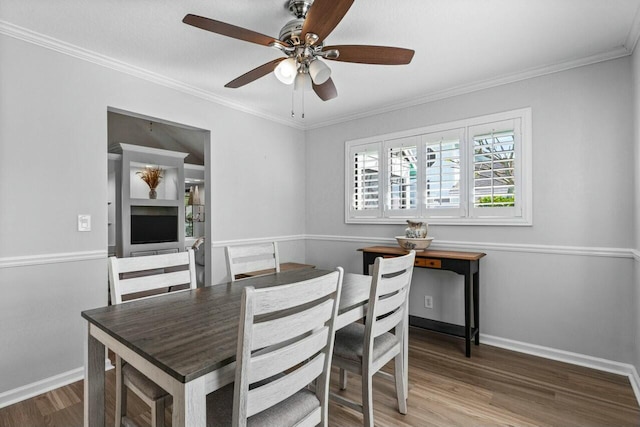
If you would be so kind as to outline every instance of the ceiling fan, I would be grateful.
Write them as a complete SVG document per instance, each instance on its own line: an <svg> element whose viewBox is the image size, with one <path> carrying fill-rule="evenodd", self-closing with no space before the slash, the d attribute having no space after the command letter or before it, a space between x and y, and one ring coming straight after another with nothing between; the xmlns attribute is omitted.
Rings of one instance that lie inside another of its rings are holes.
<svg viewBox="0 0 640 427"><path fill-rule="evenodd" d="M311 87L322 100L326 101L337 97L337 90L330 76L332 70L320 59L367 64L394 65L404 65L410 63L414 54L413 50L394 47L363 45L346 45L324 46L324 41L346 14L355 0L289 0L289 10L296 18L288 22L281 30L278 39L227 23L187 13L183 20L186 24L229 37L275 48L281 51L286 56L266 63L242 75L226 84L225 87L238 88L273 72L280 81L287 84L294 83L296 90Z"/></svg>

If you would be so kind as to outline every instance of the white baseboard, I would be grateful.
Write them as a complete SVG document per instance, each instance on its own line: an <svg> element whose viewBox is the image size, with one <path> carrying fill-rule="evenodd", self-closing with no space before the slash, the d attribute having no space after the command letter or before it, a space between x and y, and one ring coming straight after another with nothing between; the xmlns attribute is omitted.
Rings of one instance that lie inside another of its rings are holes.
<svg viewBox="0 0 640 427"><path fill-rule="evenodd" d="M82 379L84 375L84 368L80 367L64 373L11 390L5 392L0 394L0 408L8 406L52 390L69 384Z"/></svg>
<svg viewBox="0 0 640 427"><path fill-rule="evenodd" d="M640 378L636 369L633 365L590 356L547 347L502 338L489 335L480 334L480 342L483 344L549 359L598 370L620 375L627 376L639 405L640 405Z"/></svg>
<svg viewBox="0 0 640 427"><path fill-rule="evenodd" d="M19 402L39 395L75 382L84 378L84 367L81 367L20 387L0 393L0 409ZM108 359L105 361L105 370L109 370L114 368Z"/></svg>

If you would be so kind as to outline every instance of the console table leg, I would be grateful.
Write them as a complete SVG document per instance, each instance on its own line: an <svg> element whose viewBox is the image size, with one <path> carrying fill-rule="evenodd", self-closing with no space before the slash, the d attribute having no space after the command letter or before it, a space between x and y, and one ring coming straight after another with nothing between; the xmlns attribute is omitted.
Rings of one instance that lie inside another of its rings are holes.
<svg viewBox="0 0 640 427"><path fill-rule="evenodd" d="M471 311L472 307L471 303L472 291L472 274L468 271L464 276L464 289L465 311L465 353L466 357L471 357L471 334L472 330L471 319Z"/></svg>
<svg viewBox="0 0 640 427"><path fill-rule="evenodd" d="M475 344L476 346L480 344L479 311L479 264L478 266L478 270L473 276L473 296L474 318L474 327L477 331L475 337Z"/></svg>

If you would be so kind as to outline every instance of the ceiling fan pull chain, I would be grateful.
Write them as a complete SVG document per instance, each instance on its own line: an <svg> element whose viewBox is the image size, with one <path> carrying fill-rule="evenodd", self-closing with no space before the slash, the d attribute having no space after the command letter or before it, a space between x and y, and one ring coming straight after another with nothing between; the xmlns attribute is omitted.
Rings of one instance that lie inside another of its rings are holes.
<svg viewBox="0 0 640 427"><path fill-rule="evenodd" d="M295 118L294 109L294 98L295 90L292 90L291 101L291 117L294 118Z"/></svg>
<svg viewBox="0 0 640 427"><path fill-rule="evenodd" d="M303 88L302 93L302 113L301 118L304 119L305 117L305 110L304 105L305 107L304 98L305 91Z"/></svg>

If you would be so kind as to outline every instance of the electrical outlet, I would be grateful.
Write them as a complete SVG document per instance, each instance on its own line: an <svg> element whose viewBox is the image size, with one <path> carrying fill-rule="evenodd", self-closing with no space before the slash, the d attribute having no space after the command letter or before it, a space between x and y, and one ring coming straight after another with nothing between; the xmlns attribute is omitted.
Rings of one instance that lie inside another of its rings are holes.
<svg viewBox="0 0 640 427"><path fill-rule="evenodd" d="M429 296L425 295L425 299L424 304L425 308L430 309L434 308L433 307L433 300L432 296Z"/></svg>

